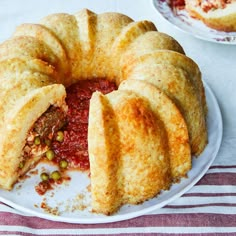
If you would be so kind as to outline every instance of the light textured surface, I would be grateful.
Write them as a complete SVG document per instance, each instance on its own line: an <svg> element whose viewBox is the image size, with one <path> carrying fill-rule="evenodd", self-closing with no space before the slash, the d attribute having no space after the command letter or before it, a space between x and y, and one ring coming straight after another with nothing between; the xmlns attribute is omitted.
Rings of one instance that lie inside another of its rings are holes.
<svg viewBox="0 0 236 236"><path fill-rule="evenodd" d="M14 114L15 107L22 107L17 103L22 101L23 107L28 95L36 89L52 84L60 83L66 87L78 81L86 79L105 78L119 85L123 82L132 81L129 85L106 95L106 98L95 96L90 101L91 111L89 115L88 132L88 154L90 158L91 199L91 203L93 211L110 215L118 210L114 203L127 204L140 204L160 194L162 190L168 190L172 183L179 182L182 177L188 177L188 173L191 169L192 156L198 156L202 153L208 142L206 119L207 108L201 74L197 64L184 53L179 43L166 34L160 34L154 24L149 21L134 21L129 16L115 12L108 12L97 14L87 9L83 9L74 14L62 13L57 13L46 16L37 24L24 23L17 28L12 38L0 44L0 65L3 60L1 80L2 90L5 94L1 111L2 117L0 129L2 133L0 145L0 160L7 165L0 165L1 186L9 190L4 181L10 181L10 176L17 173L20 177L28 168L18 172L18 166L10 163L22 161L22 153L25 149L24 143L27 138L27 132L37 119L45 110L38 106L39 113L27 123L27 128L16 116L18 123L13 125L10 114ZM14 155L9 144L13 138L5 130L5 126L10 126L17 131L14 137L18 137L18 130L16 125L21 127L25 135L21 135L21 146L15 142ZM51 76L40 68L37 72L38 61L42 61L46 69L53 68L56 75ZM151 31L152 38L141 37ZM26 166L30 166L31 159L28 154ZM33 106L26 106L32 108L32 114L37 108ZM51 100L44 95L41 100ZM31 114L30 109L21 110ZM100 118L96 119L96 113L101 114ZM186 149L183 153L179 153L183 148ZM16 176L11 183L16 182ZM57 103L61 104L61 97ZM176 76L175 69L179 72ZM95 99L101 99L100 103Z"/></svg>
<svg viewBox="0 0 236 236"><path fill-rule="evenodd" d="M236 184L236 127L235 123L236 99L235 86L236 88L236 69L235 65L236 57L236 46L219 44L200 40L178 30L168 22L161 18L152 5L151 1L144 0L136 1L132 0L102 1L92 0L88 1L68 0L35 1L27 0L0 0L0 26L1 30L0 41L5 40L10 37L16 26L23 22L37 22L45 15L56 12L67 12L74 13L77 9L85 7L97 12L112 11L118 11L127 14L136 20L147 19L152 21L157 25L159 30L171 35L181 43L187 55L194 59L199 66L202 72L204 80L209 84L217 98L222 112L224 127L223 141L219 152L211 168L199 183L186 194L166 207L146 216L140 217L135 219L113 224L101 225L78 225L64 224L40 219L24 214L20 213L4 204L0 204L0 232L4 235L11 233L14 234L21 233L26 235L30 233L37 235L57 234L58 235L99 234L106 234L115 235L121 233L127 234L144 233L148 234L153 233L177 233L181 234L206 233L220 233L225 234L230 232L235 235L236 229L235 220Z"/></svg>

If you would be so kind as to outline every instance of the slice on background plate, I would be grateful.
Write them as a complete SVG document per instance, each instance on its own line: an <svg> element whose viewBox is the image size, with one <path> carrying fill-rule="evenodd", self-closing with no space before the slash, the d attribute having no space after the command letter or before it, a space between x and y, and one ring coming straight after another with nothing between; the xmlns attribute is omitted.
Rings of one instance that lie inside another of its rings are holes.
<svg viewBox="0 0 236 236"><path fill-rule="evenodd" d="M191 17L185 8L182 3L184 1L179 1L181 2L180 6L179 4L173 4L172 5L171 0L153 0L154 7L155 7L159 14L163 17L170 23L177 28L182 31L200 39L212 42L224 44L228 44L235 45L236 43L236 32L228 32L216 30L212 28L209 27L201 21L195 18Z"/></svg>

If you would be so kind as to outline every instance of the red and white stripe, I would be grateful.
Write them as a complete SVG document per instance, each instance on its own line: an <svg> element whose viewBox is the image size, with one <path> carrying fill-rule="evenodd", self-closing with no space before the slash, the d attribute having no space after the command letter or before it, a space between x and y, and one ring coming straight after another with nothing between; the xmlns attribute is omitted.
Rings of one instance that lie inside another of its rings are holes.
<svg viewBox="0 0 236 236"><path fill-rule="evenodd" d="M28 215L18 211L4 204L0 204L0 235L91 235L145 235L150 235L158 233L158 235L174 234L183 235L191 235L199 233L206 235L215 235L219 234L226 235L236 235L236 166L212 166L201 180L189 191L181 197L166 206L147 215L124 221L104 224L73 224L51 221Z"/></svg>

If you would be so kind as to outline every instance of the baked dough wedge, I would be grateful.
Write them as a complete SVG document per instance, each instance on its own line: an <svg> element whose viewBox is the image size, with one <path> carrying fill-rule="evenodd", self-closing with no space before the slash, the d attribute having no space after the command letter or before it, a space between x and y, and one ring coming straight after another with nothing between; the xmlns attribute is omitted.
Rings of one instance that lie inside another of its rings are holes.
<svg viewBox="0 0 236 236"><path fill-rule="evenodd" d="M45 43L46 45L53 53L57 57L58 61L57 66L57 74L58 78L54 77L59 82L63 82L58 79L62 77L66 78L69 74L69 70L70 68L68 64L67 57L67 56L63 47L61 43L57 37L49 30L44 26L39 24L31 24L27 23L29 24L23 24L17 27L15 32L14 33L13 37L23 37L28 36L41 41Z"/></svg>
<svg viewBox="0 0 236 236"><path fill-rule="evenodd" d="M172 183L185 176L191 167L191 150L194 155L199 155L207 143L207 131L206 122L207 108L200 70L194 61L187 57L181 45L171 37L158 31L151 21L143 21L135 22L126 15L111 12L98 14L85 9L75 14L57 13L44 18L37 24L24 24L18 27L12 37L0 45L0 95L2 99L0 109L0 187L10 190L18 179L51 147L46 145L46 141L51 140L57 130L67 131L67 123L65 98L67 88L77 82L81 82L82 90L81 95L89 99L93 86L88 85L89 96L81 80L92 79L90 80L105 79L113 83L109 89L109 82L101 82L101 90L111 90L118 86L118 90L105 95L95 91L90 102L89 115L88 140L82 140L88 147L91 176L92 211L109 215L115 212L124 204L137 204L154 197L164 190L168 190ZM43 145L34 144L37 136ZM87 110L83 112L83 118L87 114Z"/></svg>
<svg viewBox="0 0 236 236"><path fill-rule="evenodd" d="M171 173L173 181L175 182L179 181L181 177L187 177L187 173L191 168L191 151L189 142L189 138L187 126L183 117L179 110L175 105L171 99L163 92L153 85L140 80L134 80L130 79L122 82L119 87L119 90L126 90L131 91L131 90L141 96L149 102L152 111L162 122L167 134L168 140L169 153L171 169Z"/></svg>
<svg viewBox="0 0 236 236"><path fill-rule="evenodd" d="M140 56L130 64L123 67L123 79L132 79L145 81L154 85L166 93L171 98L183 115L188 126L190 142L193 155L199 155L205 147L207 143L207 136L206 121L207 107L205 98L204 89L201 79L201 74L196 64L190 59L184 55L179 53L167 50L161 50L146 54Z"/></svg>
<svg viewBox="0 0 236 236"><path fill-rule="evenodd" d="M129 91L124 90L122 91L115 91L105 96L97 92L93 94L90 104L89 124L88 133L90 160L92 203L93 211L106 214L110 214L116 211L120 205L125 203L134 204L140 203L157 195L162 190L169 189L172 178L171 178L167 136L162 122L151 109L149 102L137 94Z"/></svg>
<svg viewBox="0 0 236 236"><path fill-rule="evenodd" d="M18 180L19 176L23 175L28 169L37 163L41 156L35 156L29 159L25 160L24 167L20 169L20 164L22 160L22 151L24 147L28 133L31 128L40 116L47 110L50 105L60 106L62 109L66 109L64 101L66 95L64 85L54 84L35 89L28 93L16 102L14 107L7 112L5 112L5 120L7 120L6 126L1 126L0 147L0 186L5 189L10 190L15 182Z"/></svg>

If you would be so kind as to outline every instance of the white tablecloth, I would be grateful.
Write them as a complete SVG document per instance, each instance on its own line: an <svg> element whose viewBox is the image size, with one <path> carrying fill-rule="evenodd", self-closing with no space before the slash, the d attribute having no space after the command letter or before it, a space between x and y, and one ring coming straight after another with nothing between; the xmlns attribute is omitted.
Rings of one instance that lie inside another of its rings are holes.
<svg viewBox="0 0 236 236"><path fill-rule="evenodd" d="M74 224L55 222L27 215L12 208L0 202L0 234L47 235L106 234L117 235L122 233L140 235L145 233L174 234L185 234L204 233L215 234L219 233L236 235L236 124L235 120L236 114L236 45L230 45L222 44L201 40L181 31L161 17L152 4L152 0L55 0L42 0L38 1L26 0L0 0L0 43L10 37L16 26L24 22L37 22L43 17L51 13L60 12L74 13L83 8L87 8L97 13L112 11L117 11L128 15L135 20L141 20L145 19L153 21L160 31L167 33L177 39L184 49L187 55L193 59L199 66L202 72L203 78L210 87L216 96L222 113L224 130L222 144L219 152L212 166L201 180L187 193L167 206L157 211L141 217L125 221L107 224L89 225Z"/></svg>

